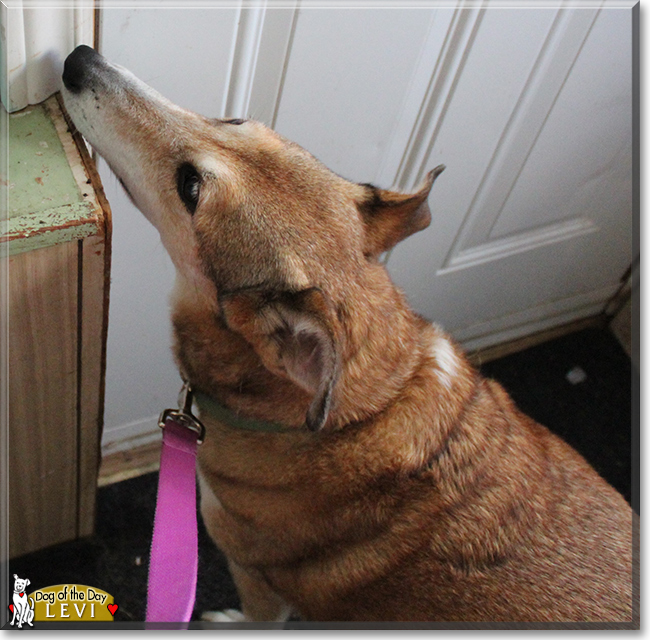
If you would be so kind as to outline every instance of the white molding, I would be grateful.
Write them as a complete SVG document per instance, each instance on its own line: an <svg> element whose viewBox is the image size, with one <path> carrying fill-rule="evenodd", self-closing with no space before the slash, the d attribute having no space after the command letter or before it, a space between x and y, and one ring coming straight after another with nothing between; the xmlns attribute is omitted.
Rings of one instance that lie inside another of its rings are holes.
<svg viewBox="0 0 650 640"><path fill-rule="evenodd" d="M491 234L537 141L547 119L596 20L599 10L570 10L560 9L541 47L535 62L491 157L457 235L448 252L440 271L444 271L463 264L464 256L481 254L492 255L496 259L507 255L508 245L517 246L517 253L538 246L540 240L554 235L559 241L561 237L553 233L557 225L553 224L536 232L525 231L512 234L506 239L500 238L492 239ZM572 227L571 222L564 223L571 237L575 235L573 227L585 227L578 220Z"/></svg>
<svg viewBox="0 0 650 640"><path fill-rule="evenodd" d="M543 246L572 239L598 231L599 227L593 222L586 218L578 218L548 225L536 230L532 230L486 243L461 251L444 267L437 271L435 275L445 275L457 270L476 266L488 262L503 259L521 253L533 250Z"/></svg>
<svg viewBox="0 0 650 640"><path fill-rule="evenodd" d="M277 8L268 0L260 0L252 3L241 2L239 7L237 32L231 54L229 73L222 111L223 115L229 117L252 117L270 126L274 126L299 3L294 2L292 6Z"/></svg>
<svg viewBox="0 0 650 640"><path fill-rule="evenodd" d="M375 178L375 183L385 188L391 187L398 188L400 170L409 154L411 143L414 137L419 114L427 98L438 65L445 52L444 47L447 37L457 25L458 12L444 12L432 11L428 32L420 53L418 61L404 98L394 131L387 145L382 161Z"/></svg>
<svg viewBox="0 0 650 640"><path fill-rule="evenodd" d="M102 435L101 446L102 456L133 448L154 442L161 437L161 430L158 426L159 415L154 415L134 421L130 423L111 428L105 428Z"/></svg>
<svg viewBox="0 0 650 640"><path fill-rule="evenodd" d="M394 133L389 144L375 182L383 186L391 184L395 187L408 191L420 182L427 170L427 163L454 91L475 38L483 13L482 7L471 6L467 1L457 5L453 13L434 11L429 30Z"/></svg>
<svg viewBox="0 0 650 640"><path fill-rule="evenodd" d="M229 68L229 75L227 83L227 91L225 95L222 110L223 115L227 117L247 117L252 86L258 54L264 15L267 2L263 1L247 7L243 2L239 6L237 21L237 33L234 39Z"/></svg>
<svg viewBox="0 0 650 640"><path fill-rule="evenodd" d="M95 3L91 0L81 1L77 0L73 9L74 43L75 47L82 44L86 44L90 46L96 46L97 43L94 42L95 32Z"/></svg>
<svg viewBox="0 0 650 640"><path fill-rule="evenodd" d="M258 50L258 58L256 62L249 103L249 112L252 117L274 128L281 99L285 76L291 51L291 47L299 11L299 2L295 2L288 8L276 8L269 6L265 12Z"/></svg>

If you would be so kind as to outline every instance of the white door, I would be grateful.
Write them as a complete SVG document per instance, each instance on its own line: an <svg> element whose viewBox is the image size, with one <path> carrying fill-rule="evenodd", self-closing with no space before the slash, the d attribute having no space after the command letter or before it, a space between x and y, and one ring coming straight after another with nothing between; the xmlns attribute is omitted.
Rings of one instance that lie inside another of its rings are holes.
<svg viewBox="0 0 650 640"><path fill-rule="evenodd" d="M391 273L418 311L444 326L469 348L487 345L600 312L620 285L620 280L632 260L632 8L480 8L313 8L305 4L290 9L103 9L100 44L105 55L128 68L179 104L212 116L248 116L260 119L309 150L335 171L353 180L410 189L439 162L448 165L430 195L433 224L395 249L387 261ZM109 331L106 412L107 433L137 434L151 427L162 404L175 396L178 379L170 359L166 297L174 274L154 231L119 193L119 187L104 166L102 172L115 215L114 271Z"/></svg>

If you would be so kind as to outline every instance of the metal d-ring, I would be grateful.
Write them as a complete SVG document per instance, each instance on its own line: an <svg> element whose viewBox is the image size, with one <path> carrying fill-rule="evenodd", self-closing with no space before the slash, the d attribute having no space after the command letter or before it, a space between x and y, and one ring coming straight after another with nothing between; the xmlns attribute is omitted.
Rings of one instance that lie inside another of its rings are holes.
<svg viewBox="0 0 650 640"><path fill-rule="evenodd" d="M165 409L160 415L158 425L163 430L166 423L170 418L178 424L195 432L198 434L197 443L200 444L205 440L205 428L201 421L192 413L193 394L190 384L185 380L179 395L179 409Z"/></svg>

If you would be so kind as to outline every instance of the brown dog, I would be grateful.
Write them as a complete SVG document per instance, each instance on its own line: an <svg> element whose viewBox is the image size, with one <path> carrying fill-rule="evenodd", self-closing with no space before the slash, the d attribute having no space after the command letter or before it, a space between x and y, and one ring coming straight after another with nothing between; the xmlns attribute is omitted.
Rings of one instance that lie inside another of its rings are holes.
<svg viewBox="0 0 650 640"><path fill-rule="evenodd" d="M125 70L110 64L88 47L79 47L66 59L64 101L75 125L111 166L136 204L157 228L179 274L172 301L176 359L183 376L200 392L198 404L208 432L200 451L201 509L208 531L228 558L248 620L282 620L291 609L306 620L429 621L632 621L632 512L626 502L570 447L517 410L498 383L481 378L446 335L413 313L377 258L406 236L429 225L428 194L441 168L434 169L416 194L402 194L346 181L328 170L301 148L254 121L211 120L174 106ZM237 615L216 614L209 619L237 619Z"/></svg>

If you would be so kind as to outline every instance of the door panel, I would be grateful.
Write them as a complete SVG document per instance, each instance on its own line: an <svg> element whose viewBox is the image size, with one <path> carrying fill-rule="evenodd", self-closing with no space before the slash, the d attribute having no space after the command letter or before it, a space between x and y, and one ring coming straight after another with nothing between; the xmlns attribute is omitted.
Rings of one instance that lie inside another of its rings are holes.
<svg viewBox="0 0 650 640"><path fill-rule="evenodd" d="M422 164L427 169L442 161L449 167L436 184L430 199L434 217L431 227L395 250L388 265L397 282L405 288L416 308L476 348L502 339L502 330L514 329L519 336L531 331L526 323L542 321L541 313L547 314L548 327L566 320L571 298L575 300L574 316L581 317L603 308L631 260L632 189L631 24L629 11L518 11L486 11L430 154ZM509 33L517 24L532 31L525 38L526 46L490 46L500 33ZM499 69L508 62L507 74L487 73L487 67ZM585 307L584 295L593 300Z"/></svg>
<svg viewBox="0 0 650 640"><path fill-rule="evenodd" d="M615 206L613 210L630 211L630 181L632 166L630 137L631 121L630 71L632 67L631 50L617 45L629 32L630 25L621 20L614 22L601 18L594 23L593 30L556 100L505 204L492 230L491 237L499 237L588 214L586 219L602 227L613 204L609 199L602 202L598 184L610 181L615 183L628 182L624 195L628 201ZM526 186L534 182L554 188L538 189L536 198L530 198ZM590 209L584 205L589 202L601 205ZM557 141L571 141L561 145Z"/></svg>
<svg viewBox="0 0 650 640"><path fill-rule="evenodd" d="M386 144L390 137L409 86L409 82L426 36L432 16L431 10L423 9L392 10L382 9L311 9L298 12L293 39L275 125L277 131L302 145L328 166L347 178L361 182L373 181L386 151Z"/></svg>

